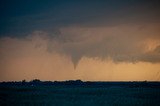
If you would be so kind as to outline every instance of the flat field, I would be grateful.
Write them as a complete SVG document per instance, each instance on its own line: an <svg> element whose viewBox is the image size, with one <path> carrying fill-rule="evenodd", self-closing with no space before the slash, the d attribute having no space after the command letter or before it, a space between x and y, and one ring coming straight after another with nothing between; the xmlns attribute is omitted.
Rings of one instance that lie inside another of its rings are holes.
<svg viewBox="0 0 160 106"><path fill-rule="evenodd" d="M61 85L57 86L53 85L47 86L49 85L39 85L37 86L0 86L0 106L52 106L160 106L160 89L158 88L144 87L127 87L119 86L121 87L116 86L112 86L106 87L101 86L97 87L93 86L69 86Z"/></svg>

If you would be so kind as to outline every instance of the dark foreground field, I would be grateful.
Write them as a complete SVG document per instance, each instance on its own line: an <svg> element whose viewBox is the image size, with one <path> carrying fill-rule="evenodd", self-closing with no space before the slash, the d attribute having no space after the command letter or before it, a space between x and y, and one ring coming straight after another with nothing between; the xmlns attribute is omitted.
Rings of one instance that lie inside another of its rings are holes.
<svg viewBox="0 0 160 106"><path fill-rule="evenodd" d="M86 84L86 85L82 83L83 84L45 84L40 84L36 85L30 84L1 84L0 87L0 106L5 106L7 105L12 106L16 105L17 106L48 106L160 106L160 91L159 82L156 86L154 85L140 86L141 84L144 85L143 83L137 84L133 83L125 84L122 83L118 84L119 83L114 84L110 83L107 86L107 83L97 84Z"/></svg>

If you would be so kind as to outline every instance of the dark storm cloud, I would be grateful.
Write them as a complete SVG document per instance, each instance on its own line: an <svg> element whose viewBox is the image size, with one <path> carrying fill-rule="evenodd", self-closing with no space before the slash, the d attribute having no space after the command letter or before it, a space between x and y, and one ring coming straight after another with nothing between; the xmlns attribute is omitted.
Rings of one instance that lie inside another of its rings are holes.
<svg viewBox="0 0 160 106"><path fill-rule="evenodd" d="M1 36L8 35L14 36L16 35L23 36L36 30L40 30L47 31L51 32L57 28L63 27L66 26L86 26L90 27L99 26L115 26L121 24L125 24L129 23L136 24L150 22L159 22L160 14L160 9L159 4L160 4L158 0L150 1L152 0L96 0L91 0L93 1L87 0L54 0L52 1L48 0L42 1L44 0L27 0L29 1L17 0L11 1L5 0L1 0L1 7L0 12L1 10L0 27L0 34Z"/></svg>
<svg viewBox="0 0 160 106"><path fill-rule="evenodd" d="M143 62L159 63L160 61L159 47L160 43L160 38L159 33L160 35L159 29L158 31L160 25L158 24L150 25L149 23L149 26L144 27L143 30L138 29L142 26L133 25L135 26L127 25L122 25L114 27L74 27L68 28L70 27L61 28L59 31L59 38L53 38L55 37L50 38L48 45L48 51L51 52L57 52L61 54L64 54L70 57L75 67L81 59L81 58L85 57L94 58L98 58L103 60L111 58L114 62L132 62L132 63L144 61ZM153 26L158 26L154 28L153 27Z"/></svg>
<svg viewBox="0 0 160 106"><path fill-rule="evenodd" d="M3 61L3 58L22 57L22 59L24 55L26 58L29 54L33 55L37 55L33 52L33 53L28 51L29 47L30 46L37 50L46 51L49 53L57 54L57 53L62 56L67 56L65 57L70 58L73 63L75 68L81 59L84 57L96 59L97 58L103 60L112 60L116 63L125 62L133 63L138 62L144 62L159 63L160 61L159 44L160 46L160 38L159 34L160 34L159 30L157 30L157 27L153 28L151 27L154 26L160 26L160 25L155 24L151 25L149 23L149 26L144 27L143 30L139 30L140 25L133 25L135 26L127 25L122 25L114 27L65 27L60 29L55 33L50 33L42 31L36 31L29 35L24 38L1 38L0 49L0 57Z"/></svg>

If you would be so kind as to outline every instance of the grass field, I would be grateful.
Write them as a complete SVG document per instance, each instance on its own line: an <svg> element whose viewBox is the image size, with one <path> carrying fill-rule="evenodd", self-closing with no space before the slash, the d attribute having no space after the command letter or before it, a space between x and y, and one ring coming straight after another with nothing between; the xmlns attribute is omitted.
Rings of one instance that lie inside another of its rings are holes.
<svg viewBox="0 0 160 106"><path fill-rule="evenodd" d="M0 106L7 106L5 105L14 106L36 106L86 106L160 106L160 89L158 88L154 88L136 87L132 88L128 87L94 87L92 86L88 87L82 86L84 87L78 86L47 86L43 85L45 86L16 86L0 87Z"/></svg>

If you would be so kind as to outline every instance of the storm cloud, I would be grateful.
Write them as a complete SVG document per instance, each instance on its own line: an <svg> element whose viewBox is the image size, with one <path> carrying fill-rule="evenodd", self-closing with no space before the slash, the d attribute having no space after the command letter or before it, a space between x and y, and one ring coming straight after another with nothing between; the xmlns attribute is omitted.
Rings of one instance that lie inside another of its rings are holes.
<svg viewBox="0 0 160 106"><path fill-rule="evenodd" d="M106 27L84 28L78 27L64 28L60 29L60 39L53 39L49 42L48 47L49 50L59 52L66 55L70 56L72 61L74 64L74 66L76 66L78 62L82 57L97 58L97 57L103 60L104 59L109 59L109 58L116 62L136 62L143 61L157 63L155 62L160 62L160 56L159 52L160 40L159 24L156 24L152 25L146 26L141 29L141 26L134 25L132 26L127 25L123 25L115 27ZM54 48L55 47L51 46L55 44L51 42L55 42L59 44L56 45L59 45L58 49Z"/></svg>
<svg viewBox="0 0 160 106"><path fill-rule="evenodd" d="M1 54L1 58L8 57L7 54L10 54L12 50L12 55L16 54L21 57L22 53L20 52L27 53L28 53L26 49L28 48L23 44L29 45L33 45L35 49L42 49L50 53L55 53L68 57L73 63L75 69L82 57L92 58L94 59L98 58L103 61L103 60L107 60L109 59L115 62L115 63L124 62L129 62L133 63L138 62L144 62L159 63L160 61L160 54L159 50L160 44L160 29L159 24L150 24L145 26L139 25L121 25L114 27L63 27L54 32L51 33L42 31L35 31L29 35L24 38L1 38L1 49L0 47ZM17 51L11 49L20 49ZM13 44L12 46L12 42L14 42Z"/></svg>

